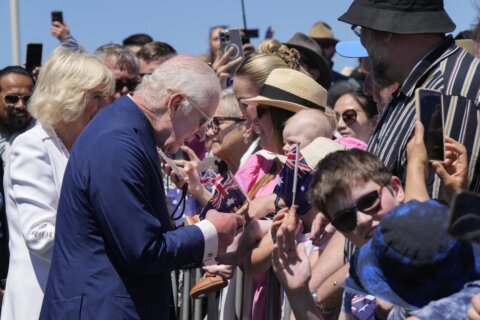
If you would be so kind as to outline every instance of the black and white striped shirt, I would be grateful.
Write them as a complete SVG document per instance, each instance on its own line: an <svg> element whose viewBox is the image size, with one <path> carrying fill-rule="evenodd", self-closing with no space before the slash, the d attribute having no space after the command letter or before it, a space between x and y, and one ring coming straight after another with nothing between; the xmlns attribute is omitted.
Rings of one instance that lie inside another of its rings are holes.
<svg viewBox="0 0 480 320"><path fill-rule="evenodd" d="M445 134L462 143L466 148L468 153L470 190L480 192L480 165L479 161L480 141L480 130L479 126L480 116L480 60L476 59L464 50L456 46L452 37L448 36L439 46L424 57L412 70L395 97L387 107L377 127L368 144L368 150L380 158L388 169L405 181L406 171L406 144L414 129L415 115L415 89L422 87L441 91L444 96L444 112ZM432 198L441 198L442 192L441 179L437 176L432 176L427 184Z"/></svg>

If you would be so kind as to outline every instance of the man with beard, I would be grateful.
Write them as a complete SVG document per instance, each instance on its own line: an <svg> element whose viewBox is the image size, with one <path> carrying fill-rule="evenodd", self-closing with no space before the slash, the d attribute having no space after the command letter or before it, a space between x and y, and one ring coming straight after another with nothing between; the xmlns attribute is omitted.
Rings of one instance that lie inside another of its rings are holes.
<svg viewBox="0 0 480 320"><path fill-rule="evenodd" d="M400 88L386 109L369 143L368 150L379 157L390 170L405 181L406 154L406 145L415 125L415 90L421 87L441 91L443 95L445 134L465 145L468 153L469 164L468 169L469 189L479 192L480 188L480 163L478 157L480 146L480 131L478 127L480 116L480 66L466 51L456 46L452 37L444 34L455 30L455 25L444 9L443 0L422 1L410 0L401 1L389 0L354 0L349 9L338 19L352 25L352 30L358 35L370 58L375 80L381 85L387 85L393 82L401 83ZM434 198L442 198L443 188L439 177L431 175L427 182L429 193Z"/></svg>
<svg viewBox="0 0 480 320"><path fill-rule="evenodd" d="M29 73L23 68L19 66L8 66L0 71L0 153L1 159L0 174L3 182L3 167L8 157L8 152L12 143L16 136L24 131L30 123L32 118L28 112L26 105L33 91L34 83ZM8 235L5 211L3 203L3 184L2 182L0 189L2 196L0 206L1 207L0 216L0 302L3 297L3 290L5 285L4 280L7 274L9 258L8 251Z"/></svg>

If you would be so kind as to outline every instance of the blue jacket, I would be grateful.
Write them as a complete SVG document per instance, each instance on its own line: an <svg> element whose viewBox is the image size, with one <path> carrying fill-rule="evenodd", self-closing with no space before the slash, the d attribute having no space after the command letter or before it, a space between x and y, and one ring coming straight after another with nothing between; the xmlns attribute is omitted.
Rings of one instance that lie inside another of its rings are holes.
<svg viewBox="0 0 480 320"><path fill-rule="evenodd" d="M195 226L172 230L166 205L159 160L154 139L153 130L143 113L129 97L122 97L100 112L90 123L76 141L65 172L56 222L56 231L52 263L41 312L40 319L169 319L170 305L172 296L170 270L200 266L203 258L204 238L199 228Z"/></svg>

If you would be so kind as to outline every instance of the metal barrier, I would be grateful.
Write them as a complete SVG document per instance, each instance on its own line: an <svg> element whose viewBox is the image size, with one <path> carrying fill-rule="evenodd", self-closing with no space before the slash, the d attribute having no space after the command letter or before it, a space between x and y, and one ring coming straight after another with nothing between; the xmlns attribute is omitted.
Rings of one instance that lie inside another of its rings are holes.
<svg viewBox="0 0 480 320"><path fill-rule="evenodd" d="M252 277L244 274L240 268L235 269L235 275L230 282L229 286L220 294L214 293L208 296L206 313L204 310L204 299L191 300L189 294L192 285L199 281L202 275L201 269L184 270L179 273L172 272L172 280L175 304L179 309L177 319L182 320L200 320L204 319L213 320L221 319L226 320L250 320L252 295ZM290 319L291 310L287 298L283 298L284 304L282 309L278 304L278 300L280 287L272 270L269 273L267 307L267 319L279 319L279 313L283 308L283 315L282 319L286 320ZM234 295L234 306L228 303L232 294ZM182 294L177 294L182 291ZM243 303L248 301L250 303Z"/></svg>

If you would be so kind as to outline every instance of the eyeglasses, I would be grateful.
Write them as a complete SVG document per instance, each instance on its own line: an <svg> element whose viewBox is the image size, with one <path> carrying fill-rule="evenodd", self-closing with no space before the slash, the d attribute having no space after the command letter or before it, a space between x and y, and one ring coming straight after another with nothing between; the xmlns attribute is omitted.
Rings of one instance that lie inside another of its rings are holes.
<svg viewBox="0 0 480 320"><path fill-rule="evenodd" d="M337 121L339 121L341 117L342 119L347 126L349 126L353 125L356 121L358 113L359 112L364 112L363 110L349 109L340 114L336 113Z"/></svg>
<svg viewBox="0 0 480 320"><path fill-rule="evenodd" d="M356 228L357 224L357 211L361 211L363 213L371 215L377 214L381 207L381 199L382 191L385 186L380 186L376 189L360 197L356 202L353 207L344 209L339 211L333 216L335 217L331 222L334 227L338 230L342 232L351 232Z"/></svg>
<svg viewBox="0 0 480 320"><path fill-rule="evenodd" d="M270 107L262 105L257 105L256 110L257 114L257 118L259 118L259 119L266 113L270 111Z"/></svg>
<svg viewBox="0 0 480 320"><path fill-rule="evenodd" d="M115 92L120 92L126 86L129 92L133 92L136 88L138 84L138 81L136 80L130 80L124 81L116 80L115 85Z"/></svg>
<svg viewBox="0 0 480 320"><path fill-rule="evenodd" d="M362 27L358 25L352 25L351 28L353 32L356 36L361 37L362 31Z"/></svg>
<svg viewBox="0 0 480 320"><path fill-rule="evenodd" d="M3 99L5 104L9 104L13 105L17 104L20 99L22 100L25 105L27 104L31 96L32 95L20 95L12 94L8 94L3 97Z"/></svg>
<svg viewBox="0 0 480 320"><path fill-rule="evenodd" d="M247 120L242 118L236 117L214 117L213 116L212 121L209 122L207 126L207 129L212 131L215 134L217 134L219 130L219 126L225 121L232 121L236 123L234 124L238 124L243 122Z"/></svg>

